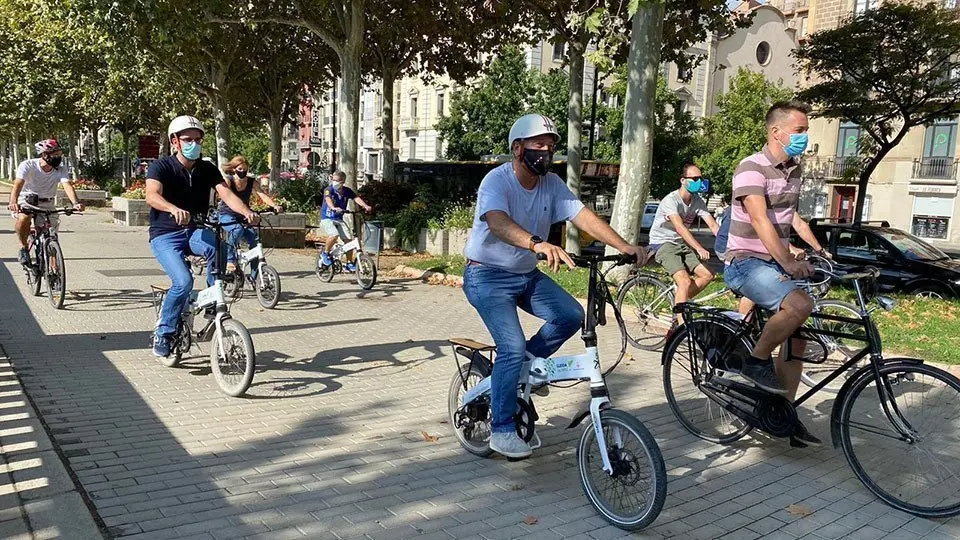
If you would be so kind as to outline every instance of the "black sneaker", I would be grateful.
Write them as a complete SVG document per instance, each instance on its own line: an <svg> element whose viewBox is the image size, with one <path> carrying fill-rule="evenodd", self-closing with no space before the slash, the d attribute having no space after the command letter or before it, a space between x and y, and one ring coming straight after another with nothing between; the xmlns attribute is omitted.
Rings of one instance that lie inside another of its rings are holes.
<svg viewBox="0 0 960 540"><path fill-rule="evenodd" d="M26 248L20 248L18 255L18 262L22 265L30 265L30 258L29 253Z"/></svg>
<svg viewBox="0 0 960 540"><path fill-rule="evenodd" d="M790 443L792 447L800 448L813 447L821 447L823 443L821 440L809 432L805 426L798 420L797 425L797 429L794 434L790 438Z"/></svg>
<svg viewBox="0 0 960 540"><path fill-rule="evenodd" d="M741 376L753 383L758 387L768 392L785 395L786 391L774 371L772 361L758 364L749 361L744 363L740 371Z"/></svg>

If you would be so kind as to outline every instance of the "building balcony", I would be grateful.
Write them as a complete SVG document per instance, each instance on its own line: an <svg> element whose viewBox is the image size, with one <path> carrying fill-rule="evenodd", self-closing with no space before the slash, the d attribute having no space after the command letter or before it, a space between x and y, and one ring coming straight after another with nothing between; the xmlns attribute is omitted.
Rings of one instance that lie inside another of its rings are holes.
<svg viewBox="0 0 960 540"><path fill-rule="evenodd" d="M814 158L808 158L803 160L804 173L810 177L828 180L854 180L858 172L859 164L859 159L854 156L834 156L836 157Z"/></svg>
<svg viewBox="0 0 960 540"><path fill-rule="evenodd" d="M918 179L947 180L956 180L957 164L957 160L951 157L926 157L928 158L915 159L913 163L913 170L912 179Z"/></svg>
<svg viewBox="0 0 960 540"><path fill-rule="evenodd" d="M404 130L420 130L420 125L419 118L415 117L403 116L405 117L401 117L399 129Z"/></svg>

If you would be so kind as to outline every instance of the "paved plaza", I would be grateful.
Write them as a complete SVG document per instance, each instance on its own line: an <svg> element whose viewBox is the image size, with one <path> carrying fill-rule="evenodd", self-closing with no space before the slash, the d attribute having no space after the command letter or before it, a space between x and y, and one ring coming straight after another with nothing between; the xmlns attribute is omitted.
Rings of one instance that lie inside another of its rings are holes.
<svg viewBox="0 0 960 540"><path fill-rule="evenodd" d="M284 294L276 310L262 310L250 293L234 307L233 314L251 330L257 352L257 373L247 398L229 398L219 392L208 367L206 344L179 368L165 368L149 353L148 342L155 318L148 286L169 283L149 251L146 229L116 226L105 211L64 218L60 236L67 261L69 294L63 311L54 310L44 297L30 297L16 258L16 243L9 217L0 219L0 391L0 431L5 473L0 479L0 537L122 538L285 539L615 538L632 536L603 522L582 493L575 463L575 446L583 428L564 429L590 396L584 385L538 398L542 446L530 460L479 459L460 449L446 420L447 394L455 366L445 339L454 335L489 340L481 322L458 289L385 276L375 290L364 294L343 276L324 284L312 274L312 257L277 251L268 255L281 274ZM913 517L882 504L858 482L837 448L792 450L786 442L756 435L724 448L687 434L673 418L663 395L658 354L634 352L608 379L616 405L638 416L652 430L663 452L669 475L667 504L656 522L636 538L792 538L935 539L960 537L960 519L933 521ZM830 402L814 401L800 412L812 431L827 440ZM601 329L601 355L609 364L620 348L616 326Z"/></svg>

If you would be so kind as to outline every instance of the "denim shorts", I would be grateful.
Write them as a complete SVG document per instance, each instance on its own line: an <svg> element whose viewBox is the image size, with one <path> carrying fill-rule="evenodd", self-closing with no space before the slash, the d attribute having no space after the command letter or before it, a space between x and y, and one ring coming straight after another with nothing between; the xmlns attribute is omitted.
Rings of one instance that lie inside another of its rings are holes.
<svg viewBox="0 0 960 540"><path fill-rule="evenodd" d="M737 259L725 266L724 277L726 283L730 288L751 300L761 307L770 311L779 311L782 301L792 292L798 289L792 279L778 263L752 257L746 257Z"/></svg>

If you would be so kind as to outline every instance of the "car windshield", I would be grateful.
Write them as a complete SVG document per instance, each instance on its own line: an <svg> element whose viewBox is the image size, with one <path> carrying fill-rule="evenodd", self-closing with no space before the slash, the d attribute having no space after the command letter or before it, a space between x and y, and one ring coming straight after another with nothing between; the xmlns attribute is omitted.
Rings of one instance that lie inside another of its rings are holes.
<svg viewBox="0 0 960 540"><path fill-rule="evenodd" d="M901 231L891 230L878 230L877 233L883 238L892 244L909 259L914 260L925 260L930 261L950 258L943 251L923 241L915 236Z"/></svg>

